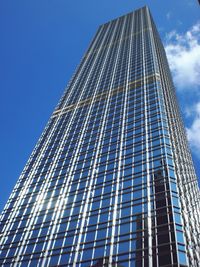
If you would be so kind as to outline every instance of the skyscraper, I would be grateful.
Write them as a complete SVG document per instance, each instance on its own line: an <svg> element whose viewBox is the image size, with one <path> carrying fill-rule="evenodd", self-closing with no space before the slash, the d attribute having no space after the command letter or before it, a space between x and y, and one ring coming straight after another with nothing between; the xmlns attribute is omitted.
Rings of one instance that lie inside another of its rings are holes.
<svg viewBox="0 0 200 267"><path fill-rule="evenodd" d="M95 36L51 117L28 161L1 215L1 247L0 266L88 266L124 266L135 267L180 266L199 266L200 242L199 238L200 220L198 214L200 207L198 184L186 138L165 53L148 8L145 7L100 26Z"/></svg>

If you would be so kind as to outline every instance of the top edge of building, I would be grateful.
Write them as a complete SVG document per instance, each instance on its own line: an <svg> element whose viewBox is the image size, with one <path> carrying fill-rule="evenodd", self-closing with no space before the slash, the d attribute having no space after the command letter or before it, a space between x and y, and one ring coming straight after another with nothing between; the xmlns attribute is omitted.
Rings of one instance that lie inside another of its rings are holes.
<svg viewBox="0 0 200 267"><path fill-rule="evenodd" d="M146 5L140 8L138 8L132 11L117 17L105 22L105 23L100 24L99 27L105 26L105 25L120 19L121 18L122 18L128 15L139 12L140 11L145 9L149 11L150 11L149 7Z"/></svg>

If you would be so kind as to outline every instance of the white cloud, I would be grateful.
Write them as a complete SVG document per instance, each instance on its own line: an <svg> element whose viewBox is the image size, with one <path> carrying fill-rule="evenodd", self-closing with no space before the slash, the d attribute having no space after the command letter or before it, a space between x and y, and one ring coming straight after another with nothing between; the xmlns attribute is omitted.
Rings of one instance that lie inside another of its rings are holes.
<svg viewBox="0 0 200 267"><path fill-rule="evenodd" d="M172 13L170 11L166 14L166 18L169 20L171 17Z"/></svg>
<svg viewBox="0 0 200 267"><path fill-rule="evenodd" d="M191 87L196 88L200 85L200 22L197 22L191 29L186 32L182 34L177 33L177 31L173 31L166 35L166 43L165 48L171 70L174 77L174 81L178 89L187 89L191 90Z"/></svg>
<svg viewBox="0 0 200 267"><path fill-rule="evenodd" d="M186 129L189 142L193 151L197 153L198 156L200 156L199 154L200 148L200 102L198 102L193 108L193 115L192 115L194 119L193 120L191 127Z"/></svg>
<svg viewBox="0 0 200 267"><path fill-rule="evenodd" d="M187 134L188 139L193 152L200 158L200 96L199 92L200 82L200 22L195 23L189 30L181 34L174 30L167 34L166 39L166 43L165 47L170 67L172 71L173 79L175 83L179 95L182 100L185 107L183 108L185 117L190 126L186 128ZM187 101L188 93L190 101Z"/></svg>

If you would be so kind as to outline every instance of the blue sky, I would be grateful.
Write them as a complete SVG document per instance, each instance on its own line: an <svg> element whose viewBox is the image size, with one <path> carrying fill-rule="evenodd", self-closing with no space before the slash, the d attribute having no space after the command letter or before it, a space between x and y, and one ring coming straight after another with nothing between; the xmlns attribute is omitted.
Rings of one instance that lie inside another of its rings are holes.
<svg viewBox="0 0 200 267"><path fill-rule="evenodd" d="M0 95L1 122L0 141L1 148L0 159L1 174L0 179L0 211L3 208L31 152L62 93L66 84L69 80L99 25L114 18L129 12L145 5L149 6L165 46L174 78L180 103L190 142L195 165L198 176L200 177L200 168L199 164L200 154L200 36L200 7L197 0L153 0L149 1L135 0L75 0L71 1L65 0L0 0L0 7Z"/></svg>

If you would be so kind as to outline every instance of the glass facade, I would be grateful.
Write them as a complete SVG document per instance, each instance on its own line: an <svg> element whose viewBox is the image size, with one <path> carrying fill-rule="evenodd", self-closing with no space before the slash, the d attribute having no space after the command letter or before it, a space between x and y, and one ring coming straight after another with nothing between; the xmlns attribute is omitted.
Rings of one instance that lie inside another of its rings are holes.
<svg viewBox="0 0 200 267"><path fill-rule="evenodd" d="M83 267L116 266L138 267L179 266L199 266L200 242L199 238L200 220L198 214L200 208L199 189L178 106L164 50L148 8L144 7L100 26L95 36L51 117L28 161L0 217L1 241L0 266L44 266L79 266Z"/></svg>

